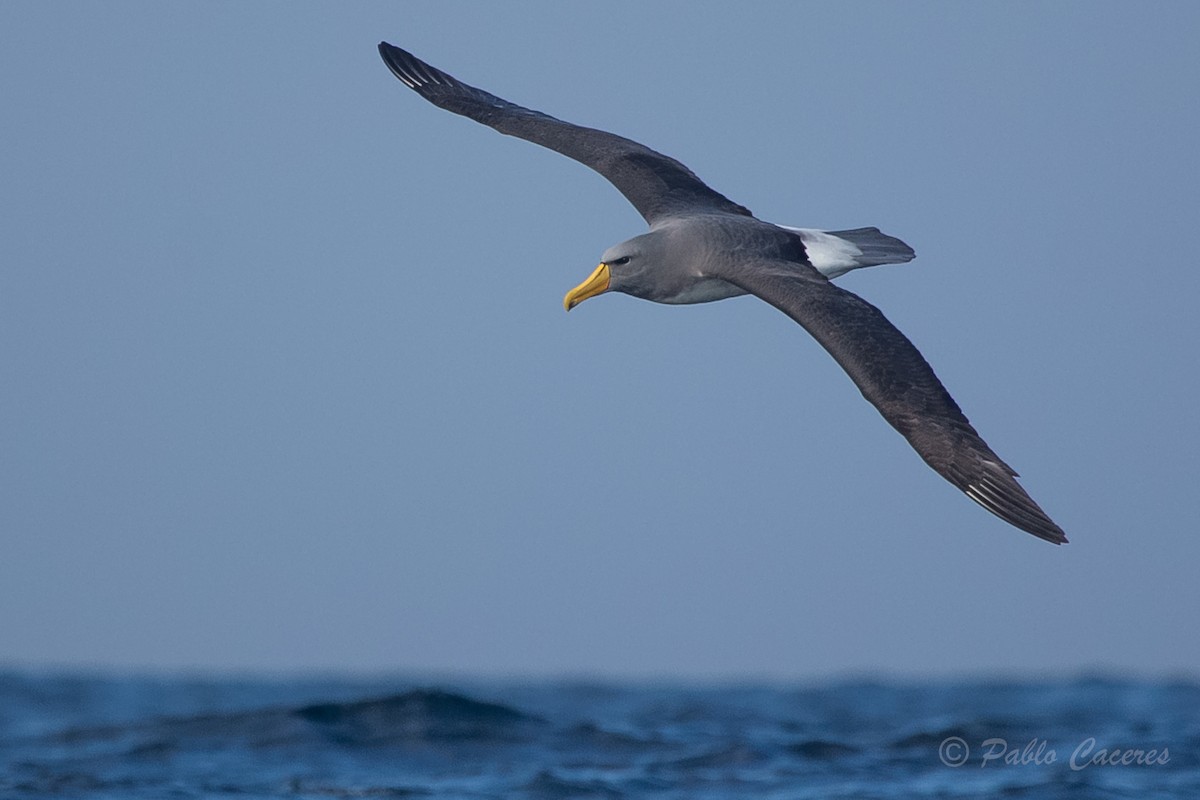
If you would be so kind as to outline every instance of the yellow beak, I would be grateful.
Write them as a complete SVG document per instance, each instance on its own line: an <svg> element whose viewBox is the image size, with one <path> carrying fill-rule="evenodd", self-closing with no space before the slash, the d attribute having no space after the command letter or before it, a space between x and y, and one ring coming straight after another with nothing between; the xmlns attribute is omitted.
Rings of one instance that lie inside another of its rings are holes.
<svg viewBox="0 0 1200 800"><path fill-rule="evenodd" d="M602 262L591 274L587 279L567 293L564 299L564 309L569 312L572 308L585 300L600 294L608 290L610 282L610 273L608 265Z"/></svg>

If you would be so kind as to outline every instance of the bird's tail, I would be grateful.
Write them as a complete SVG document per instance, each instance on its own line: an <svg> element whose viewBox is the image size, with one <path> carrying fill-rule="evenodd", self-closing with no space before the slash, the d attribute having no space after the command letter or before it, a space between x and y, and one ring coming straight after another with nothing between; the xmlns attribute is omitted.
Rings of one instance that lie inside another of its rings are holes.
<svg viewBox="0 0 1200 800"><path fill-rule="evenodd" d="M798 233L805 246L811 264L828 278L835 278L851 270L863 267L906 262L916 257L913 249L901 240L883 233L875 226L855 229L831 231L797 228L787 228Z"/></svg>
<svg viewBox="0 0 1200 800"><path fill-rule="evenodd" d="M911 247L901 240L883 233L875 226L850 230L832 231L828 234L847 241L861 251L855 259L857 266L871 266L907 262L915 258L915 252Z"/></svg>

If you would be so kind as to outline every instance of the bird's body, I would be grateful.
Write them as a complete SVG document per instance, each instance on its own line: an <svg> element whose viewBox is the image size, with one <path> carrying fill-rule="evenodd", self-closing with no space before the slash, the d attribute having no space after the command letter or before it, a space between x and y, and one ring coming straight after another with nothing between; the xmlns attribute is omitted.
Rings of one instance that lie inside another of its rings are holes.
<svg viewBox="0 0 1200 800"><path fill-rule="evenodd" d="M709 302L751 293L782 311L807 330L836 359L866 397L934 470L986 509L1019 528L1058 545L1067 541L1065 535L1015 480L1016 475L979 436L914 345L872 305L829 281L852 269L911 260L915 255L908 245L871 227L832 232L786 227L759 220L746 209L708 187L685 166L636 142L603 131L577 126L509 102L461 82L396 47L381 42L379 48L384 61L398 78L435 105L556 151L591 167L612 182L649 223L649 231L610 248L590 277L570 292L563 302L568 310L582 301L610 290L661 303L682 304Z"/></svg>

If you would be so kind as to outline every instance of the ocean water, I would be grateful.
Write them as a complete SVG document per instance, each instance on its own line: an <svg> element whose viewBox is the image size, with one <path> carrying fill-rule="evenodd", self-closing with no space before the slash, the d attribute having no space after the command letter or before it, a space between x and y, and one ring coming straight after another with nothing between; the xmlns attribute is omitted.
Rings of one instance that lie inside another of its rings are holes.
<svg viewBox="0 0 1200 800"><path fill-rule="evenodd" d="M807 686L630 684L595 682L445 682L435 685L401 680L249 679L50 674L0 671L0 798L525 798L687 799L723 798L1200 798L1200 684L1186 680L1153 682L1091 678L1054 682L985 681L889 682L860 681Z"/></svg>

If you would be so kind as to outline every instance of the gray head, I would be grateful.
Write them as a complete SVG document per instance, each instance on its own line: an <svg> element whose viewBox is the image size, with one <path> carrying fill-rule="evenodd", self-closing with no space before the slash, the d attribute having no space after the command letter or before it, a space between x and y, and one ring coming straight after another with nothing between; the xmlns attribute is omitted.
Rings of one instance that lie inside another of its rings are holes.
<svg viewBox="0 0 1200 800"><path fill-rule="evenodd" d="M567 311L585 300L608 291L616 291L644 298L653 298L663 277L662 267L667 264L666 239L661 232L651 231L611 247L604 252L600 264L585 281L566 294L563 305Z"/></svg>

